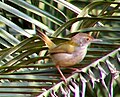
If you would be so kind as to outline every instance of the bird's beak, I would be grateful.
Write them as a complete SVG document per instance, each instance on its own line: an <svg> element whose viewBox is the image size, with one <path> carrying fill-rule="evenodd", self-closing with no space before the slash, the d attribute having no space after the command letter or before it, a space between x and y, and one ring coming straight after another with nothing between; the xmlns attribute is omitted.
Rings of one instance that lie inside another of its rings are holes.
<svg viewBox="0 0 120 97"><path fill-rule="evenodd" d="M99 39L94 39L93 38L92 43L95 42L101 42L103 40Z"/></svg>

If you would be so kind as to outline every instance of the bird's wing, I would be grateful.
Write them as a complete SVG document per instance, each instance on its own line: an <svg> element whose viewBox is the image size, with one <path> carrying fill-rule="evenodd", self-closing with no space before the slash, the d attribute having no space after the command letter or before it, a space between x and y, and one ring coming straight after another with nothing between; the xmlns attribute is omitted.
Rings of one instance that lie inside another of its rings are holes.
<svg viewBox="0 0 120 97"><path fill-rule="evenodd" d="M58 53L71 53L75 51L75 46L77 46L77 44L70 41L69 41L62 43L58 45L54 48L49 50L50 55L51 54Z"/></svg>

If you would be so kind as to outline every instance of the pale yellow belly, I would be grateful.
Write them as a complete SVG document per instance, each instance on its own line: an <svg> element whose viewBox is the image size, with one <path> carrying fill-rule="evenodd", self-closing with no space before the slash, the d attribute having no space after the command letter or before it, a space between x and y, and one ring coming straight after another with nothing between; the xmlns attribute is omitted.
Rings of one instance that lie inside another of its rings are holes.
<svg viewBox="0 0 120 97"><path fill-rule="evenodd" d="M76 64L77 63L81 62L84 58L86 54L86 52L80 52L76 53L71 54L73 53L70 54L68 53L63 53L55 54L51 55L51 57L53 61L55 64L56 65L58 65L62 67L72 66Z"/></svg>

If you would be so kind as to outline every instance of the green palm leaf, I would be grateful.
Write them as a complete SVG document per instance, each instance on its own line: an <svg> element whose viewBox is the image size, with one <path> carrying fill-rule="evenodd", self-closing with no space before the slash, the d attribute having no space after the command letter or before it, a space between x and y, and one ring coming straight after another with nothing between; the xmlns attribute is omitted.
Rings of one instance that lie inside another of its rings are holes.
<svg viewBox="0 0 120 97"><path fill-rule="evenodd" d="M1 23L0 28L0 89L0 96L18 97L33 96L33 97L39 95L39 97L43 97L56 96L60 97L64 96L87 97L115 97L119 96L119 87L120 83L119 79L120 63L120 27L119 20L120 22L119 13L119 2L106 2L100 1L91 3L78 1L77 4L74 0L69 3L65 1L59 0L50 1L46 0L40 1L29 0L24 1L20 0L7 0L4 2L0 1L0 5L1 13L0 19ZM51 40L58 44L66 41L70 39L70 37L77 33L83 32L84 33L90 32L91 36L102 39L103 41L99 43L98 42L91 44L88 49L88 52L85 58L81 63L77 64L73 67L82 70L75 73L68 68L61 68L68 81L68 86L61 82L60 76L54 64L49 57L49 55L46 51L49 49L44 46L44 42L40 40L35 30L38 26L43 32L46 31ZM74 3L75 5L70 4ZM60 36L59 38L56 36Z"/></svg>

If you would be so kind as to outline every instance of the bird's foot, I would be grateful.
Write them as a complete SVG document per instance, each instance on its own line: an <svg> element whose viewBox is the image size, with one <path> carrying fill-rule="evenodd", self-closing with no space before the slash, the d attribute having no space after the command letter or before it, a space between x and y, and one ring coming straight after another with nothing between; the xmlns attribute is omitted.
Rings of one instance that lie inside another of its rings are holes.
<svg viewBox="0 0 120 97"><path fill-rule="evenodd" d="M60 78L63 82L67 84L67 79L65 77L63 78L64 77Z"/></svg>
<svg viewBox="0 0 120 97"><path fill-rule="evenodd" d="M75 71L72 72L72 74L81 72L83 70L76 68L68 68Z"/></svg>

